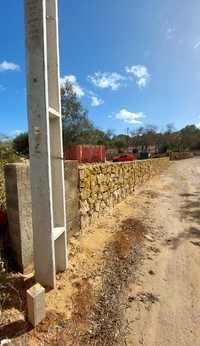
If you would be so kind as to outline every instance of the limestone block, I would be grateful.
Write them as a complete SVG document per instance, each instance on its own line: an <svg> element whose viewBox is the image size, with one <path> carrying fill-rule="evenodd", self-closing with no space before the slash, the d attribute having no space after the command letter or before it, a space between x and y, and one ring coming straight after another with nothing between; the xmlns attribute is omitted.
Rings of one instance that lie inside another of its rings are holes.
<svg viewBox="0 0 200 346"><path fill-rule="evenodd" d="M90 222L93 223L95 223L97 221L99 214L97 212L93 212L91 216Z"/></svg>
<svg viewBox="0 0 200 346"><path fill-rule="evenodd" d="M94 190L96 190L97 179L95 175L92 175L90 179L91 187L92 192Z"/></svg>
<svg viewBox="0 0 200 346"><path fill-rule="evenodd" d="M90 190L82 189L81 188L80 194L81 200L85 200L90 197L91 191Z"/></svg>
<svg viewBox="0 0 200 346"><path fill-rule="evenodd" d="M82 166L83 167L79 167L79 175L80 181L84 180L86 176L86 171L84 167Z"/></svg>
<svg viewBox="0 0 200 346"><path fill-rule="evenodd" d="M104 180L104 178L103 174L99 174L97 177L97 181L100 186L103 182Z"/></svg>
<svg viewBox="0 0 200 346"><path fill-rule="evenodd" d="M80 201L80 214L82 215L86 215L90 209L89 206L88 202L86 200L84 201Z"/></svg>
<svg viewBox="0 0 200 346"><path fill-rule="evenodd" d="M99 189L101 193L102 191L102 193L105 192L107 189L107 185L101 184Z"/></svg>
<svg viewBox="0 0 200 346"><path fill-rule="evenodd" d="M87 200L88 203L90 208L92 208L94 206L96 199L95 194L94 196L92 192L91 195Z"/></svg>
<svg viewBox="0 0 200 346"><path fill-rule="evenodd" d="M103 194L99 192L96 196L97 196L96 199L96 200L101 201L103 198Z"/></svg>
<svg viewBox="0 0 200 346"><path fill-rule="evenodd" d="M100 201L97 201L95 204L95 211L98 212L100 211Z"/></svg>
<svg viewBox="0 0 200 346"><path fill-rule="evenodd" d="M81 228L82 230L86 228L90 225L90 219L88 215L83 215L85 216L81 216Z"/></svg>
<svg viewBox="0 0 200 346"><path fill-rule="evenodd" d="M101 209L105 209L106 207L106 205L104 201L101 201L100 207Z"/></svg>

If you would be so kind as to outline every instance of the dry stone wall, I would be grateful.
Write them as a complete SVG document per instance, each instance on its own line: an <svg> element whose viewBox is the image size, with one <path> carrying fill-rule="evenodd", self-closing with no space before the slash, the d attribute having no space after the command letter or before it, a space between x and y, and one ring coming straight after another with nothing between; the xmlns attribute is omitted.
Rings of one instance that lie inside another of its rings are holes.
<svg viewBox="0 0 200 346"><path fill-rule="evenodd" d="M133 193L134 189L147 181L153 176L160 173L169 163L169 158L160 158L158 159L120 163L106 163L78 165L78 162L65 161L65 180L66 200L68 235L69 239L74 233L84 229L95 222L101 216L109 213L116 204L123 200L129 195ZM32 218L32 210L30 184L29 169L29 164L8 164L5 169L6 185L7 208L9 227L9 232L13 254L20 270L25 273L31 268L33 263Z"/></svg>
<svg viewBox="0 0 200 346"><path fill-rule="evenodd" d="M150 178L159 173L169 165L169 158L159 158L150 160L114 163L92 164L79 166L79 179L80 201L80 209L81 229L83 229L94 223L98 218L107 213L118 203L123 200L134 191L137 186L139 186L149 180Z"/></svg>

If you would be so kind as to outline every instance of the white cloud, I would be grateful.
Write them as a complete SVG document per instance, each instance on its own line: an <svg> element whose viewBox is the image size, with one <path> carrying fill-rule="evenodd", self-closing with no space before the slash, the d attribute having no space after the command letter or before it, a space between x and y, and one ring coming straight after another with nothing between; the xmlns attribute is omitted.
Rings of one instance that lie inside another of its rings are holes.
<svg viewBox="0 0 200 346"><path fill-rule="evenodd" d="M96 96L92 95L94 96L91 96L91 106L96 107L97 107L103 104L104 102L104 101Z"/></svg>
<svg viewBox="0 0 200 346"><path fill-rule="evenodd" d="M88 77L89 80L93 85L102 89L111 88L113 91L118 89L121 85L121 83L125 78L121 75L115 72L114 73L104 72L105 73L99 72L97 72L93 75Z"/></svg>
<svg viewBox="0 0 200 346"><path fill-rule="evenodd" d="M15 134L18 135L22 133L22 131L20 130L15 130Z"/></svg>
<svg viewBox="0 0 200 346"><path fill-rule="evenodd" d="M23 131L21 130L16 129L16 130L11 131L9 134L9 136L14 137L15 137L21 134Z"/></svg>
<svg viewBox="0 0 200 346"><path fill-rule="evenodd" d="M141 77L143 78L138 79L137 84L139 87L141 89L145 87L147 83L147 79L145 77Z"/></svg>
<svg viewBox="0 0 200 346"><path fill-rule="evenodd" d="M123 109L115 115L116 119L118 119L124 121L125 123L134 124L141 124L142 122L141 120L145 117L144 113L140 112L137 113L128 111L125 109Z"/></svg>
<svg viewBox="0 0 200 346"><path fill-rule="evenodd" d="M137 82L136 82L139 88L141 89L145 87L150 79L151 78L147 67L143 65L134 65L131 67L126 67L125 69L127 73L133 76L137 79Z"/></svg>
<svg viewBox="0 0 200 346"><path fill-rule="evenodd" d="M20 66L12 62L2 61L4 62L0 63L0 72L7 71L18 71L20 70Z"/></svg>
<svg viewBox="0 0 200 346"><path fill-rule="evenodd" d="M193 48L196 49L200 47L200 40L197 42L196 43Z"/></svg>
<svg viewBox="0 0 200 346"><path fill-rule="evenodd" d="M68 81L72 84L74 92L75 92L77 96L81 98L82 97L86 94L85 93L84 91L80 86L77 81L77 80L76 76L72 75L69 75L67 76L62 77L64 78L60 78L60 81L61 85L64 85L66 81Z"/></svg>

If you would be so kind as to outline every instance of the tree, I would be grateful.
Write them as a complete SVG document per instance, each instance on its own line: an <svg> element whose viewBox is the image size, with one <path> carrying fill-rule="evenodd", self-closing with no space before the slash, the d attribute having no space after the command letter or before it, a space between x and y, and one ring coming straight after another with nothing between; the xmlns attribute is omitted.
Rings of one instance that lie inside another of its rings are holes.
<svg viewBox="0 0 200 346"><path fill-rule="evenodd" d="M107 146L109 142L109 137L107 134L95 127L88 117L87 112L83 107L80 102L73 88L72 84L67 80L63 86L62 85L61 92L62 118L63 120L63 132L64 146L68 146L72 144L103 144Z"/></svg>
<svg viewBox="0 0 200 346"><path fill-rule="evenodd" d="M200 147L200 129L199 129L194 125L188 125L180 131L181 141L182 147L185 149L192 150L199 149Z"/></svg>
<svg viewBox="0 0 200 346"><path fill-rule="evenodd" d="M151 146L157 146L158 142L159 135L156 127L152 125L149 125L145 127L141 127L136 130L131 132L131 142L135 149L135 151L146 151Z"/></svg>
<svg viewBox="0 0 200 346"><path fill-rule="evenodd" d="M130 137L128 135L120 134L121 135L117 135L112 138L112 144L113 146L119 148L117 149L121 149L128 148L129 144Z"/></svg>
<svg viewBox="0 0 200 346"><path fill-rule="evenodd" d="M111 139L111 132L106 133L103 131L95 127L88 117L87 112L83 107L76 94L71 83L67 80L61 88L61 108L62 112L63 132L63 138L64 146L68 146L72 144L102 144L108 147L110 143ZM13 141L13 147L16 153L24 156L28 156L29 152L28 135L27 133L23 133L16 137Z"/></svg>
<svg viewBox="0 0 200 346"><path fill-rule="evenodd" d="M20 155L27 156L25 157L29 156L29 145L28 134L29 133L25 132L20 134L13 140L13 148L16 153Z"/></svg>
<svg viewBox="0 0 200 346"><path fill-rule="evenodd" d="M113 135L112 131L105 132L97 128L88 117L87 111L82 105L74 90L73 85L67 80L61 88L61 104L63 128L63 136L64 146L68 146L72 144L101 144L108 148L109 147L115 147L119 149L127 149L130 145L133 146L136 151L147 150L149 146L155 146L155 150L159 149L160 152L190 150L200 149L200 130L194 125L187 126L179 131L175 131L173 124L167 124L165 132L158 132L156 127L152 125L148 125L147 127L141 127L136 130L132 131L127 130L127 134ZM28 133L23 133L16 137L13 142L13 147L16 153L21 155L28 156L29 152L28 141ZM2 145L0 140L0 144L2 147L2 154L5 150L5 145Z"/></svg>
<svg viewBox="0 0 200 346"><path fill-rule="evenodd" d="M143 137L143 143L146 148L148 148L148 146L155 145L157 144L158 136L157 132L157 128L155 126L151 125L147 126L144 130Z"/></svg>
<svg viewBox="0 0 200 346"><path fill-rule="evenodd" d="M61 90L61 107L63 120L65 123L65 120L70 119L68 118L73 119L77 118L81 116L86 116L87 114L86 110L83 108L80 102L77 97L77 95L74 90L72 83L68 81L65 81L65 84L62 85Z"/></svg>
<svg viewBox="0 0 200 346"><path fill-rule="evenodd" d="M171 134L171 133L175 132L175 127L173 123L168 123L166 126L166 133Z"/></svg>

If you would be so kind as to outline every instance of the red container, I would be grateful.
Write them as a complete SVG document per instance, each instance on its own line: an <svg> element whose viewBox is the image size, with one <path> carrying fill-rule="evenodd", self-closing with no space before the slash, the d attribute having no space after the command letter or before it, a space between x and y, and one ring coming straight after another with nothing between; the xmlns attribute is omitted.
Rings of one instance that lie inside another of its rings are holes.
<svg viewBox="0 0 200 346"><path fill-rule="evenodd" d="M66 147L65 154L65 160L76 160L80 162L81 163L86 163L101 162L105 162L105 150L104 146L100 145L99 146L91 145L74 145L67 148Z"/></svg>

